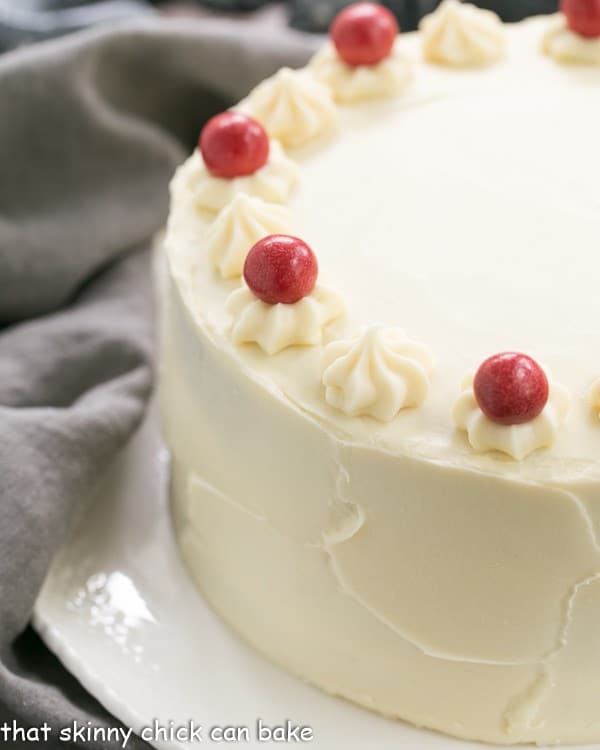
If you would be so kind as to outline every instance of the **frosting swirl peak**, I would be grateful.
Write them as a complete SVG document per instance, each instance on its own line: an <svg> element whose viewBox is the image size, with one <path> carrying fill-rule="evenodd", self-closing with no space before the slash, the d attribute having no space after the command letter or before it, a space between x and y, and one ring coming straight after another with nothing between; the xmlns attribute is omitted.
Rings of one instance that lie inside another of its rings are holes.
<svg viewBox="0 0 600 750"><path fill-rule="evenodd" d="M350 416L368 415L382 422L390 422L403 408L419 406L424 400L428 391L432 360L428 350L423 346L408 339L402 329L371 326L362 329L356 339L331 342L325 349L322 362L323 372L322 381L326 388L325 398L329 404Z"/></svg>
<svg viewBox="0 0 600 750"><path fill-rule="evenodd" d="M278 73L261 83L238 105L236 109L260 121L271 136L279 140L286 146L297 147L330 130L337 120L337 111L328 88L304 70L294 70L283 67Z"/></svg>
<svg viewBox="0 0 600 750"><path fill-rule="evenodd" d="M249 250L259 240L267 235L288 232L291 222L288 209L280 205L265 202L261 198L249 196L244 193L238 193L230 204L223 208L209 228L207 237L208 254L223 278L238 277L242 275L245 260Z"/></svg>
<svg viewBox="0 0 600 750"><path fill-rule="evenodd" d="M424 57L431 62L446 65L461 67L483 65L493 62L502 57L505 49L505 34L501 20L495 13L458 0L444 0L435 12L423 18L419 27L422 33Z"/></svg>

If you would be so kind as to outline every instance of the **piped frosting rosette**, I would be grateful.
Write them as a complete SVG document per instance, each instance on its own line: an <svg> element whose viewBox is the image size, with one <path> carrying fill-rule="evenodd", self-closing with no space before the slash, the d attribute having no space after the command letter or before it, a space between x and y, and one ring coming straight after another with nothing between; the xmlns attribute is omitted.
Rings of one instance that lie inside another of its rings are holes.
<svg viewBox="0 0 600 750"><path fill-rule="evenodd" d="M402 409L421 405L427 396L432 366L432 358L427 348L409 339L401 329L378 326L364 327L354 339L333 341L324 350L322 362L322 381L325 388L325 398L330 405L350 416L369 416L383 422L390 422Z"/></svg>
<svg viewBox="0 0 600 750"><path fill-rule="evenodd" d="M403 92L412 80L412 66L400 49L398 25L394 16L387 8L375 3L355 3L342 10L336 17L330 29L330 42L310 62L309 69L315 77L327 85L338 102L349 103L367 99L395 96Z"/></svg>
<svg viewBox="0 0 600 750"><path fill-rule="evenodd" d="M432 14L424 17L419 26L422 36L423 53L426 60L438 64L459 67L468 67L489 64L498 60L504 55L506 44L505 32L501 20L495 13L458 0L444 0Z"/></svg>
<svg viewBox="0 0 600 750"><path fill-rule="evenodd" d="M590 390L589 399L591 407L600 419L600 379L595 381Z"/></svg>
<svg viewBox="0 0 600 750"><path fill-rule="evenodd" d="M344 62L338 54L333 44L326 45L311 61L309 67L315 76L329 87L335 99L341 103L351 103L369 99L389 97L400 95L408 88L414 77L412 64L402 52L400 44L396 43L390 55L377 64L352 66Z"/></svg>
<svg viewBox="0 0 600 750"><path fill-rule="evenodd" d="M553 17L543 39L542 46L545 53L556 60L563 63L595 66L600 65L600 35L588 36L578 33L570 27L566 16L561 13ZM598 24L600 29L600 20Z"/></svg>
<svg viewBox="0 0 600 750"><path fill-rule="evenodd" d="M232 201L236 195L242 193L260 198L265 201L275 203L286 203L299 178L299 166L285 154L280 143L271 139L268 160L265 165L252 174L228 179L213 176L207 169L200 154L197 150L177 171L173 179L171 190L182 196L186 196L198 209L217 212Z"/></svg>
<svg viewBox="0 0 600 750"><path fill-rule="evenodd" d="M289 232L292 222L289 210L285 207L274 203L269 203L259 198L239 192L230 203L221 210L209 228L207 236L207 245L209 256L223 278L232 278L241 276L248 251L256 242L267 235Z"/></svg>
<svg viewBox="0 0 600 750"><path fill-rule="evenodd" d="M171 184L171 193L184 201L188 201L199 210L217 212L232 202L235 197L241 193L260 198L267 202L282 203L287 201L299 177L299 166L286 156L280 143L269 138L263 126L253 118L239 112L228 110L210 119L201 131L198 146L194 153L176 172Z"/></svg>
<svg viewBox="0 0 600 750"><path fill-rule="evenodd" d="M273 355L291 346L316 346L322 343L324 327L343 312L344 306L339 295L329 288L316 286L310 294L293 304L268 304L257 298L248 287L244 286L231 294L226 303L226 309L232 317L231 338L236 345L255 343L268 355Z"/></svg>
<svg viewBox="0 0 600 750"><path fill-rule="evenodd" d="M259 84L248 96L237 105L236 109L254 118L263 124L270 136L277 139L286 147L298 147L330 131L336 123L337 111L329 89L305 70L292 70L288 68L283 68L274 75Z"/></svg>
<svg viewBox="0 0 600 750"><path fill-rule="evenodd" d="M477 452L498 451L506 454L517 460L522 460L535 451L553 446L570 408L570 398L567 390L557 383L548 380L544 370L533 360L525 355L514 353L502 353L486 360L473 378L471 374L464 379L462 392L453 408L453 416L457 428L466 432L470 444Z"/></svg>
<svg viewBox="0 0 600 750"><path fill-rule="evenodd" d="M339 295L329 288L317 284L318 268L316 257L311 248L301 239L288 235L271 235L260 240L250 249L244 264L244 285L232 293L226 302L226 309L231 317L231 337L234 345L257 344L267 355L273 355L291 346L315 346L322 343L324 327L344 312L344 305Z"/></svg>

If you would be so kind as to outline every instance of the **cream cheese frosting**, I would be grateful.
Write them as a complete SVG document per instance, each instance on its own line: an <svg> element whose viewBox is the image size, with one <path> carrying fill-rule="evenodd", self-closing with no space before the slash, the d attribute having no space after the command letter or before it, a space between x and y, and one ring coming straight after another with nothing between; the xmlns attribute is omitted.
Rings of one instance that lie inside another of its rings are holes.
<svg viewBox="0 0 600 750"><path fill-rule="evenodd" d="M287 201L296 229L317 253L321 276L344 301L346 310L323 328L321 344L288 346L274 354L234 341L227 301L240 283L218 276L202 242L216 215L198 210L185 181L176 181L165 244L168 266L161 389L164 432L173 459L172 496L177 538L192 576L212 606L244 639L277 664L328 691L384 714L460 737L500 744L600 742L600 457L600 425L589 388L598 373L597 279L600 272L597 125L600 115L600 68L558 66L539 51L548 17L509 27L509 52L495 66L458 70L422 62L420 35L405 35L402 48L417 70L408 94L341 107L335 138L290 152L302 178ZM571 408L548 445L517 461L495 450L476 451L451 416L464 373L492 354L509 350L524 351L545 366L570 395ZM436 362L425 400L388 421L353 416L327 402L322 377L323 353L332 341L347 341L371 321L406 330L415 341L426 343Z"/></svg>
<svg viewBox="0 0 600 750"><path fill-rule="evenodd" d="M443 0L439 7L421 21L420 28L422 35L423 53L427 61L454 66L470 66L485 65L498 60L503 56L505 49L505 32L501 21L495 13L458 0Z"/></svg>
<svg viewBox="0 0 600 750"><path fill-rule="evenodd" d="M235 109L255 118L263 124L269 134L280 141L284 146L293 147L301 146L309 141L330 131L334 126L337 119L337 111L329 89L304 70L297 71L285 67L273 76L259 84Z"/></svg>
<svg viewBox="0 0 600 750"><path fill-rule="evenodd" d="M289 233L293 222L288 209L280 205L266 202L259 198L250 196L244 193L238 193L232 201L222 209L207 231L206 242L209 256L223 278L238 277L242 275L244 263L249 250L259 240L270 234Z"/></svg>
<svg viewBox="0 0 600 750"><path fill-rule="evenodd" d="M600 378L594 382L594 383L590 391L590 404L593 410L597 413L600 419Z"/></svg>
<svg viewBox="0 0 600 750"><path fill-rule="evenodd" d="M403 53L401 42L397 41L391 54L378 64L372 65L350 66L341 59L332 44L328 43L311 60L309 68L316 77L330 88L334 97L338 102L347 103L402 94L409 86L413 78L413 68L411 63Z"/></svg>
<svg viewBox="0 0 600 750"><path fill-rule="evenodd" d="M322 381L326 389L326 399L329 404L350 416L367 415L384 422L390 421L403 409L421 405L426 398L432 366L432 358L426 347L411 341L401 329L378 326L365 327L354 339L333 341L324 349L322 365L323 372Z"/></svg>
<svg viewBox="0 0 600 750"><path fill-rule="evenodd" d="M544 52L558 61L566 63L589 65L600 65L600 38L586 38L569 29L564 14L557 14L552 20L543 37L543 46Z"/></svg>
<svg viewBox="0 0 600 750"><path fill-rule="evenodd" d="M463 390L453 409L453 416L458 428L467 432L469 442L476 451L500 451L517 460L522 460L536 450L551 447L557 438L558 432L565 420L570 408L570 395L560 384L551 383L548 402L539 416L529 422L513 425L498 424L489 419L478 406L473 390L473 376L469 375L464 381Z"/></svg>
<svg viewBox="0 0 600 750"><path fill-rule="evenodd" d="M283 203L287 201L299 178L299 168L286 154L278 141L271 139L269 157L267 163L253 174L232 179L218 178L209 173L198 150L177 170L171 184L171 194L179 200L188 200L199 210L218 212L232 201L237 194L244 193L258 197L270 202Z"/></svg>
<svg viewBox="0 0 600 750"><path fill-rule="evenodd" d="M236 344L257 343L264 352L271 355L291 346L315 346L323 342L323 328L343 312L344 306L340 297L333 291L325 287L317 285L311 293L294 304L268 304L259 299L245 285L233 292L227 300L225 309L232 315L232 339Z"/></svg>

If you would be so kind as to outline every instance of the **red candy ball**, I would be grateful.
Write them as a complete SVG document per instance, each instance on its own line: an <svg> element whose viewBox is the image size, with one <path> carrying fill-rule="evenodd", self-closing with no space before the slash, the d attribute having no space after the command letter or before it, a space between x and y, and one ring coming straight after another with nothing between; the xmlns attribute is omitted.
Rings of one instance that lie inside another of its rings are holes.
<svg viewBox="0 0 600 750"><path fill-rule="evenodd" d="M212 117L205 125L200 135L199 146L203 159L208 170L214 176L224 178L233 178L252 174L266 164L269 154L269 138L263 126L251 117L231 110Z"/></svg>
<svg viewBox="0 0 600 750"><path fill-rule="evenodd" d="M311 293L315 285L318 273L318 262L312 250L302 239L287 235L269 235L256 243L247 255L243 273L246 283L255 295L268 304L293 304Z"/></svg>
<svg viewBox="0 0 600 750"><path fill-rule="evenodd" d="M592 38L596 37L600 37L600 0L562 0L561 5L561 10L565 14L569 28L581 36Z"/></svg>
<svg viewBox="0 0 600 750"><path fill-rule="evenodd" d="M547 378L541 367L532 358L522 353L506 352L492 356L481 365L474 379L474 394L479 407L490 420L503 425L516 425L531 421L541 413L548 400L549 386Z"/></svg>
<svg viewBox="0 0 600 750"><path fill-rule="evenodd" d="M398 25L394 16L389 10L378 4L367 2L361 2L349 6L340 12L335 18L330 29L330 35L339 55L343 61L352 66L367 65L375 65L388 57L392 50L396 36L399 31Z"/></svg>

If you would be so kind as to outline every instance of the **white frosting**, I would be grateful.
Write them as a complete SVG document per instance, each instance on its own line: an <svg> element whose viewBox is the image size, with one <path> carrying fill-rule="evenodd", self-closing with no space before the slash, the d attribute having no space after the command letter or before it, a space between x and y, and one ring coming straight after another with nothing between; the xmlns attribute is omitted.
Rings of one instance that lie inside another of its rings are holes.
<svg viewBox="0 0 600 750"><path fill-rule="evenodd" d="M224 207L208 229L206 240L209 256L223 278L238 277L242 275L244 263L248 252L257 241L271 234L289 234L292 221L289 212L284 206L266 202L259 198L249 196L244 193L238 193L230 204Z"/></svg>
<svg viewBox="0 0 600 750"><path fill-rule="evenodd" d="M232 201L238 193L244 193L258 197L270 202L283 203L287 201L299 178L299 169L295 162L288 158L277 141L271 139L269 158L264 166L251 175L229 179L215 177L208 172L198 149L177 170L171 184L171 195L180 200L190 201L197 209L217 212Z"/></svg>
<svg viewBox="0 0 600 750"><path fill-rule="evenodd" d="M322 382L326 389L325 397L329 404L350 416L367 415L384 422L390 421L404 408L419 406L425 400L429 386L429 378L432 367L431 355L425 347L409 340L401 329L373 326L363 329L355 339L333 341L325 348L322 363L323 371Z"/></svg>
<svg viewBox="0 0 600 750"><path fill-rule="evenodd" d="M525 423L514 425L503 425L490 420L482 411L476 401L473 390L473 376L466 379L462 393L454 405L453 416L457 427L467 432L470 444L476 451L499 451L508 455L517 460L522 460L538 449L551 447L557 438L558 432L566 418L570 407L570 398L566 389L555 383L550 383L550 388L548 401L541 413L534 419Z"/></svg>
<svg viewBox="0 0 600 750"><path fill-rule="evenodd" d="M233 343L225 301L239 283L218 278L200 240L214 218L196 210L185 187L175 190L166 242L170 280L162 340L161 395L165 435L173 460L173 499L178 540L189 569L213 608L249 643L290 672L378 712L461 737L496 743L600 743L600 423L589 404L590 382L600 375L598 296L600 223L597 144L600 113L600 67L559 67L539 52L548 18L507 26L511 52L495 66L461 71L422 63L420 36L402 35L403 49L417 66L413 94L341 107L337 138L296 153L303 177L289 204L295 222L318 256L321 278L331 281L348 309L324 331L323 342L349 337L372 319L401 327L432 349L436 365L426 401L389 422L351 417L327 404L321 379L322 346L291 346L270 357L258 347ZM463 373L494 351L522 350L544 364L572 396L572 407L552 446L517 462L494 451L476 452L451 417Z"/></svg>
<svg viewBox="0 0 600 750"><path fill-rule="evenodd" d="M331 130L337 120L337 111L329 89L304 70L299 71L283 68L273 76L259 84L236 108L260 121L271 135L281 141L285 146L298 147Z"/></svg>
<svg viewBox="0 0 600 750"><path fill-rule="evenodd" d="M598 379L593 385L590 391L589 401L592 408L597 414L600 419L600 379Z"/></svg>
<svg viewBox="0 0 600 750"><path fill-rule="evenodd" d="M600 65L600 38L587 38L576 33L568 28L566 20L563 14L557 14L552 20L543 38L543 49L545 53L557 60L564 63L591 65Z"/></svg>
<svg viewBox="0 0 600 750"><path fill-rule="evenodd" d="M331 43L326 44L321 51L316 54L310 63L310 69L316 77L329 87L335 99L344 104L369 99L399 95L405 91L413 79L413 66L400 49L400 43L396 42L391 55L376 65L350 66L341 59Z"/></svg>
<svg viewBox="0 0 600 750"><path fill-rule="evenodd" d="M422 35L423 52L426 60L436 63L454 66L473 66L484 65L498 60L503 56L505 49L505 33L502 22L495 13L458 0L444 0L437 9L421 21L420 28Z"/></svg>
<svg viewBox="0 0 600 750"><path fill-rule="evenodd" d="M244 286L233 292L227 300L226 308L233 318L231 333L234 344L257 343L267 354L272 355L290 346L315 346L321 343L324 327L343 312L344 306L339 296L334 292L324 287L316 285L311 294L292 304L280 304L270 305L257 298L248 288Z"/></svg>

